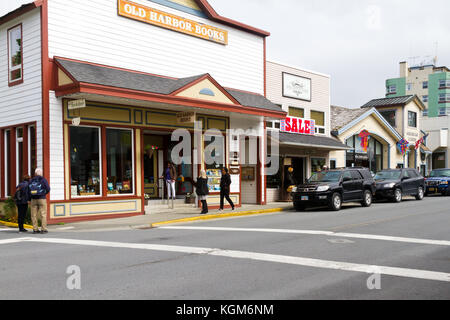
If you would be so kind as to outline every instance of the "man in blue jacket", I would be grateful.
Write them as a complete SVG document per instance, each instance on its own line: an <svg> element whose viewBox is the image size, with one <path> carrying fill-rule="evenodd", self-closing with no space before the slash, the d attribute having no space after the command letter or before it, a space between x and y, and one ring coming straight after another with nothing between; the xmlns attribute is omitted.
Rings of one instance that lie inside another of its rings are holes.
<svg viewBox="0 0 450 320"><path fill-rule="evenodd" d="M29 186L29 190L31 201L31 215L33 227L33 233L48 233L47 226L47 205L46 196L50 191L50 187L47 180L42 176L43 174L42 169L39 168L35 170L35 177L30 181ZM38 219L41 220L41 231L39 231L38 224Z"/></svg>

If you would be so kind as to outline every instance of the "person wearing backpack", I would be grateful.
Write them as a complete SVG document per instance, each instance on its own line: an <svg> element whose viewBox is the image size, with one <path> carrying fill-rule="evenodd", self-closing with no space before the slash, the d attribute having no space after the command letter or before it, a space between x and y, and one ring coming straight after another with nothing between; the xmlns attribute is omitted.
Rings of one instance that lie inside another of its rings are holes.
<svg viewBox="0 0 450 320"><path fill-rule="evenodd" d="M18 209L18 220L19 232L28 232L24 227L24 223L28 209L28 204L31 200L28 189L30 180L31 179L29 175L25 175L21 183L16 187L16 191L14 196L14 200Z"/></svg>
<svg viewBox="0 0 450 320"><path fill-rule="evenodd" d="M48 233L47 226L47 203L46 196L50 191L50 187L47 180L42 176L42 169L39 168L35 170L35 176L31 180L28 188L31 201L31 215L33 227L33 233ZM41 220L41 231L39 231L38 224L38 219Z"/></svg>

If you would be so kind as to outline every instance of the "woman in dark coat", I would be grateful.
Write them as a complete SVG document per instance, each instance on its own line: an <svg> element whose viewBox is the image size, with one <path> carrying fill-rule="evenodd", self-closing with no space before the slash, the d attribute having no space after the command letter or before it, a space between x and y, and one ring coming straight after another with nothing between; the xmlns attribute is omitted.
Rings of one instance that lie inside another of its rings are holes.
<svg viewBox="0 0 450 320"><path fill-rule="evenodd" d="M235 207L230 197L230 192L231 178L228 171L228 168L224 167L226 168L222 168L222 177L220 183L220 211L223 211L224 205L224 197L228 202L231 206L233 211L234 209L235 211Z"/></svg>
<svg viewBox="0 0 450 320"><path fill-rule="evenodd" d="M15 202L18 209L18 220L19 232L28 232L24 227L24 223L28 209L28 204L31 200L30 195L28 191L29 182L31 178L29 175L25 175L22 181L16 188Z"/></svg>
<svg viewBox="0 0 450 320"><path fill-rule="evenodd" d="M202 210L201 214L207 214L208 212L207 197L209 193L208 183L207 185L208 180L206 174L205 170L201 170L200 175L195 183L196 185L196 192L202 204Z"/></svg>

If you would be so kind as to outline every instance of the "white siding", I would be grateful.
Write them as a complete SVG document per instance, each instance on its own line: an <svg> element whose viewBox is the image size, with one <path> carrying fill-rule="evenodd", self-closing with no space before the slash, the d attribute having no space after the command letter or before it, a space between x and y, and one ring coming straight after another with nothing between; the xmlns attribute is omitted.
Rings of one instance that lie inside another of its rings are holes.
<svg viewBox="0 0 450 320"><path fill-rule="evenodd" d="M63 108L61 99L56 98L55 94L52 90L50 93L50 163L50 183L51 191L50 196L51 200L64 200L64 147L63 124Z"/></svg>
<svg viewBox="0 0 450 320"><path fill-rule="evenodd" d="M186 77L209 72L221 85L264 94L264 42L262 37L229 27L148 1L140 0L133 1L170 13L227 30L229 34L229 44L225 46L159 27L118 16L116 0L49 0L49 57L59 56L174 77Z"/></svg>
<svg viewBox="0 0 450 320"><path fill-rule="evenodd" d="M0 127L5 127L30 122L37 122L37 151L38 167L42 167L42 97L41 84L42 80L41 73L41 36L40 13L39 8L32 11L0 26L0 115ZM23 42L23 69L24 83L11 87L8 86L8 64L7 41L7 30L22 22Z"/></svg>

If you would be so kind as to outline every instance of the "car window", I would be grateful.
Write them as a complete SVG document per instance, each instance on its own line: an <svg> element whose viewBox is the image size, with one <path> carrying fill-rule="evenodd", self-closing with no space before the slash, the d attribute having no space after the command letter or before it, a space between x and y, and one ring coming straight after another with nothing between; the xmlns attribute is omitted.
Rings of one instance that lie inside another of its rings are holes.
<svg viewBox="0 0 450 320"><path fill-rule="evenodd" d="M410 178L410 176L407 170L406 169L403 173L403 176L401 177L406 178Z"/></svg>
<svg viewBox="0 0 450 320"><path fill-rule="evenodd" d="M418 176L418 175L415 170L408 170L409 176L412 178L417 178Z"/></svg>
<svg viewBox="0 0 450 320"><path fill-rule="evenodd" d="M351 173L349 171L345 171L343 174L343 179L348 178L353 179Z"/></svg>
<svg viewBox="0 0 450 320"><path fill-rule="evenodd" d="M362 178L361 174L358 171L354 170L356 171L351 171L352 178L355 180L361 180Z"/></svg>
<svg viewBox="0 0 450 320"><path fill-rule="evenodd" d="M373 177L369 170L359 170L359 172L363 177L365 179L372 179Z"/></svg>

